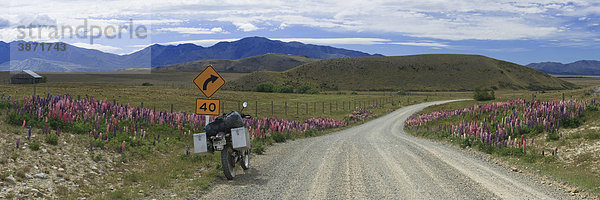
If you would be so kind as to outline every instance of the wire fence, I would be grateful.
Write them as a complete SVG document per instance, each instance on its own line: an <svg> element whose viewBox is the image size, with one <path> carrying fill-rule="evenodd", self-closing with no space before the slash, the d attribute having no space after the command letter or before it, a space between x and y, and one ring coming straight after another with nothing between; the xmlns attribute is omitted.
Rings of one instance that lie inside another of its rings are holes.
<svg viewBox="0 0 600 200"><path fill-rule="evenodd" d="M375 105L380 108L384 108L392 106L398 106L404 102L407 103L412 99L409 97L382 97L380 98L374 98L357 100L339 101L270 101L266 100L258 101L248 101L247 107L243 109L244 113L251 114L255 117L263 118L289 116L295 115L300 116L327 116L333 114L350 113L356 109ZM233 111L242 111L243 101L234 101L220 100L220 109L221 113L227 113ZM421 96L419 97L413 97L414 102L427 101L428 97ZM151 108L156 109L151 105L145 104L142 102L138 105L141 107ZM174 108L174 104L170 104L170 110L165 110L165 112L177 112ZM118 102L116 99L112 99L113 104ZM78 99L82 97L77 96Z"/></svg>

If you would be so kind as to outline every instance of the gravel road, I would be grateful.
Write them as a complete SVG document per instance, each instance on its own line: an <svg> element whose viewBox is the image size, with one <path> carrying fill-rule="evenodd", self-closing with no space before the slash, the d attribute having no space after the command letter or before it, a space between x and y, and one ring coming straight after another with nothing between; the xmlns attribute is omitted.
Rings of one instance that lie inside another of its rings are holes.
<svg viewBox="0 0 600 200"><path fill-rule="evenodd" d="M461 150L446 144L409 136L403 130L403 122L412 114L428 106L438 103L445 103L449 101L441 101L408 106L359 126L322 136L291 141L269 147L264 155L254 156L251 160L251 169L244 172L238 167L238 176L232 181L227 181L224 177L220 177L207 193L200 197L203 199L565 199L576 198L549 186L541 184L539 180L498 165L476 155Z"/></svg>

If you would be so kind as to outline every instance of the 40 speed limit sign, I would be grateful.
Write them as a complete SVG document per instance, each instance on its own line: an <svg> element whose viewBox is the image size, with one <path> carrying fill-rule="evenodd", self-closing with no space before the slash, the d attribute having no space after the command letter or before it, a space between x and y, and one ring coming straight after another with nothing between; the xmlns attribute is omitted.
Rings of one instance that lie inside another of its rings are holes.
<svg viewBox="0 0 600 200"><path fill-rule="evenodd" d="M220 115L220 100L212 99L197 99L196 102L196 114L201 115Z"/></svg>

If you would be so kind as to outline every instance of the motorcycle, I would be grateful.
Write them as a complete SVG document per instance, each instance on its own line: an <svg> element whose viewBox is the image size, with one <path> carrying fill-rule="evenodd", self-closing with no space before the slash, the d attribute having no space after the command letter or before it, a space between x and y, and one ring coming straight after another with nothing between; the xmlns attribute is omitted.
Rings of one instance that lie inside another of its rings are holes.
<svg viewBox="0 0 600 200"><path fill-rule="evenodd" d="M228 114L224 114L205 126L206 133L194 134L194 152L204 154L212 154L216 151L221 151L221 157L222 167L225 177L229 180L234 179L236 173L235 166L238 162L244 171L250 168L249 162L251 149L250 148L250 141L248 129L243 122L243 118L248 119L252 118L251 115L238 114L238 113L234 111ZM244 102L241 112L247 107L247 102Z"/></svg>

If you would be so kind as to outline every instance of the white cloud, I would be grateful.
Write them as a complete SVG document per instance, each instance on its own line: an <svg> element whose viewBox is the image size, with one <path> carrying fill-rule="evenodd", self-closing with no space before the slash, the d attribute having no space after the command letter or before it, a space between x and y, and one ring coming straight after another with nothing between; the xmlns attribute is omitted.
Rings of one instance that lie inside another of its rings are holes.
<svg viewBox="0 0 600 200"><path fill-rule="evenodd" d="M450 1L434 0L355 0L350 2L341 0L327 1L312 0L298 1L268 0L264 1L206 0L199 2L179 0L168 1L156 0L116 0L99 2L87 1L30 0L21 2L9 1L10 12L0 12L0 16L12 22L21 18L18 13L35 13L48 16L58 22L63 22L87 18L123 21L133 17L135 22L159 25L179 25L192 19L203 21L215 21L221 24L215 26L235 25L238 30L245 32L260 30L276 30L293 26L305 26L328 31L360 33L393 34L415 37L451 40L472 40L561 39L567 37L598 36L600 33L587 29L585 24L575 24L580 27L567 30L560 28L576 19L595 19L594 15L600 14L600 4L595 0L495 0L491 1L459 0ZM199 27L191 27L199 30L188 30L187 32L202 32Z"/></svg>
<svg viewBox="0 0 600 200"><path fill-rule="evenodd" d="M206 47L209 46L211 46L219 42L230 42L235 41L240 39L238 38L234 38L236 39L211 39L193 40L189 40L177 41L160 43L157 44L166 45L172 45L185 44L189 43L198 45Z"/></svg>
<svg viewBox="0 0 600 200"><path fill-rule="evenodd" d="M257 30L260 29L251 23L232 23L239 28L237 29L239 30L243 30L241 31L248 32Z"/></svg>
<svg viewBox="0 0 600 200"><path fill-rule="evenodd" d="M284 42L300 42L310 44L332 45L357 44L367 45L380 44L393 44L391 43L386 43L391 40L379 38L268 38L274 40L278 40ZM168 42L156 43L163 45L174 45L190 43L206 47L211 46L219 42L231 42L236 41L242 38L228 38L226 39L211 39L191 40L187 40ZM144 48L150 45L134 45L130 47L140 48Z"/></svg>
<svg viewBox="0 0 600 200"><path fill-rule="evenodd" d="M220 27L211 28L211 29L205 28L201 28L181 27L173 27L171 28L161 28L157 30L160 31L164 31L175 32L185 34L208 34L225 33L229 33Z"/></svg>
<svg viewBox="0 0 600 200"><path fill-rule="evenodd" d="M449 45L440 43L430 42L390 42L392 43L387 43L390 44L402 45L409 46L414 46L431 47L449 47Z"/></svg>
<svg viewBox="0 0 600 200"><path fill-rule="evenodd" d="M82 48L90 49L94 49L99 50L105 52L109 52L113 53L118 51L122 49L121 48L112 46L102 45L98 44L80 43L73 43L70 45L76 46Z"/></svg>
<svg viewBox="0 0 600 200"><path fill-rule="evenodd" d="M379 44L383 44L386 42L391 41L387 39L377 38L270 38L273 40L279 40L285 42L291 42L293 41L311 44L333 45L338 44L359 44L366 45Z"/></svg>

